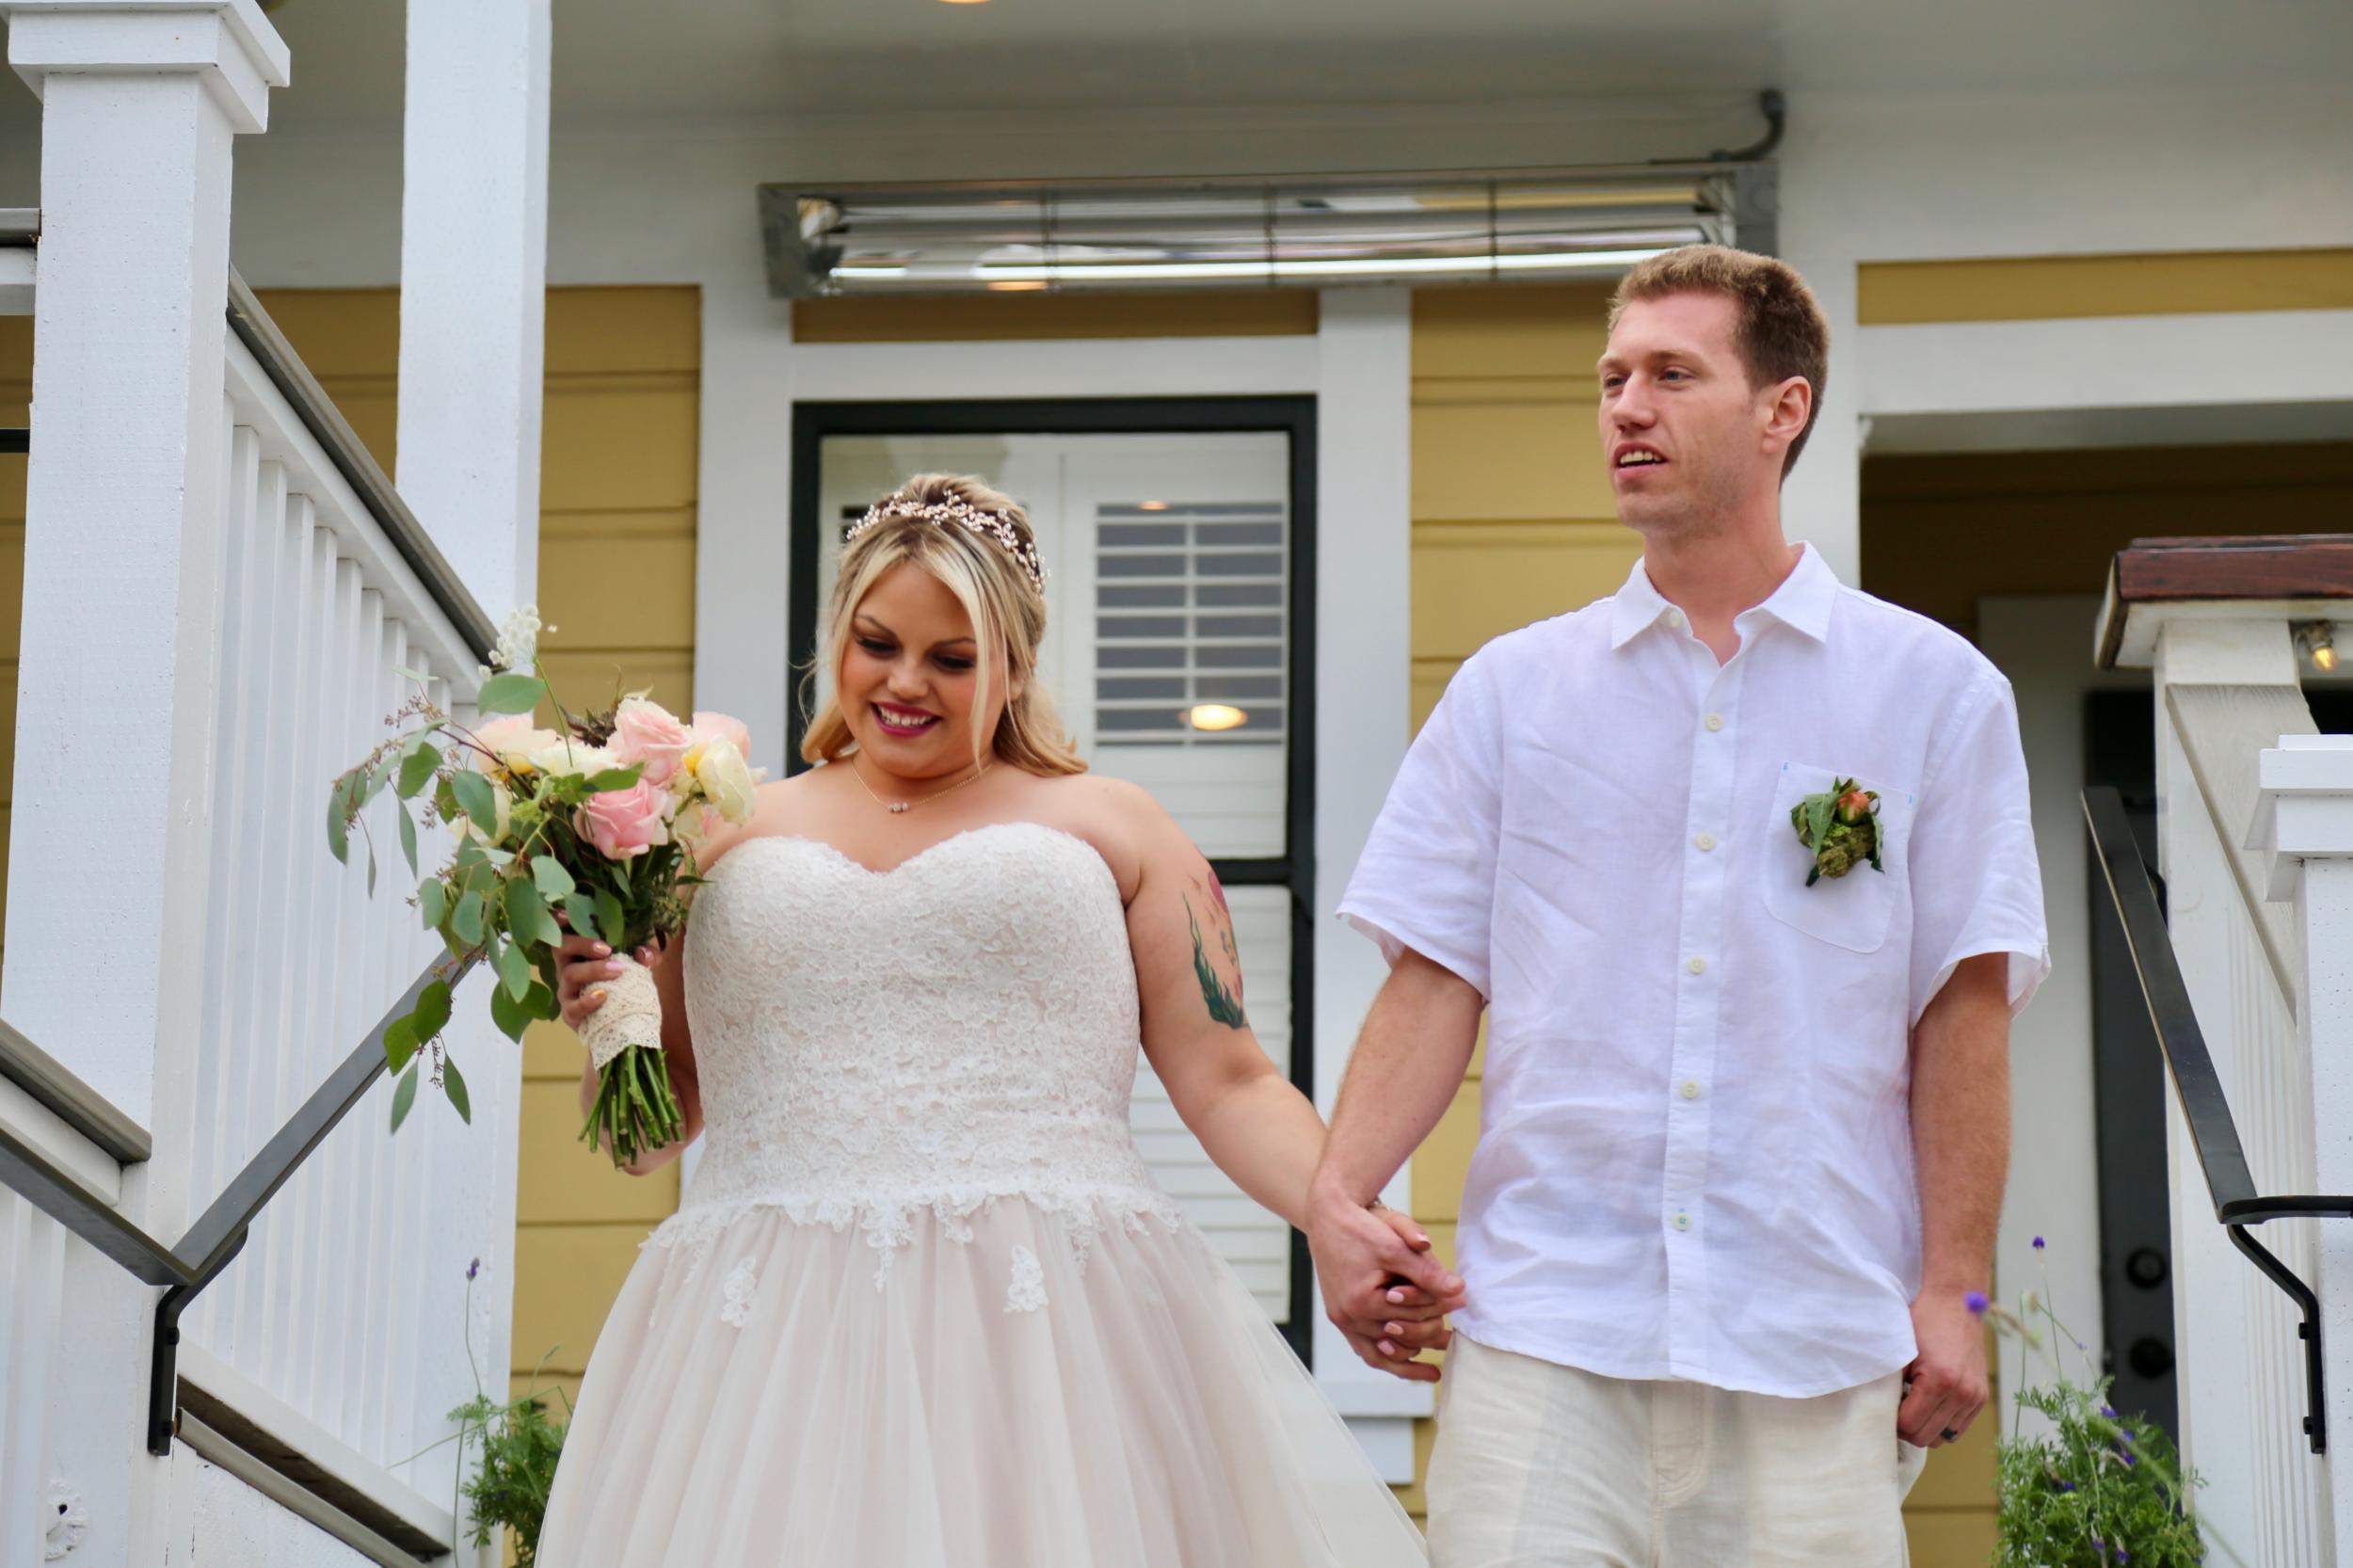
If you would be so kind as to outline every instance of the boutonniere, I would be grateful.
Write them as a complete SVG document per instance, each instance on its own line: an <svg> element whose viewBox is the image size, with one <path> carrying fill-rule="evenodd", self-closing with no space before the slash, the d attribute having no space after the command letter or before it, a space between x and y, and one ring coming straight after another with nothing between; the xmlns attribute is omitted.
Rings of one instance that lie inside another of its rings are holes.
<svg viewBox="0 0 2353 1568"><path fill-rule="evenodd" d="M1792 808L1791 819L1801 843L1814 851L1814 861L1804 886L1811 887L1823 876L1843 877L1858 864L1867 862L1874 871L1884 872L1877 815L1879 805L1878 792L1862 790L1853 778L1838 778L1830 791L1806 795Z"/></svg>

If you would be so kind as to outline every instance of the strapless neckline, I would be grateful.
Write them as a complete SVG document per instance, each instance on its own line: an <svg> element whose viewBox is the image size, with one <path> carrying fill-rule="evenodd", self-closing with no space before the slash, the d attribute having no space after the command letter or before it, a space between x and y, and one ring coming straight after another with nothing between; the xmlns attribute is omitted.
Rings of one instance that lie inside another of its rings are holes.
<svg viewBox="0 0 2353 1568"><path fill-rule="evenodd" d="M826 840L800 834L782 833L760 834L740 841L714 864L714 870L728 858L761 844L806 846L846 868L880 881L919 867L952 846L992 834L1028 829L1080 847L1101 863L1116 888L1117 878L1097 846L1081 836L1049 824L1024 818L979 824L944 836L887 868L872 867Z"/></svg>

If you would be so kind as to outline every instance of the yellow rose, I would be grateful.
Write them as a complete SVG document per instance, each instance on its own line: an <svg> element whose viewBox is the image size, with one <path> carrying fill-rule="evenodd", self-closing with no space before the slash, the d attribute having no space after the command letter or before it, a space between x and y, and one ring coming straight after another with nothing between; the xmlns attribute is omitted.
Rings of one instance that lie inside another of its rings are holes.
<svg viewBox="0 0 2353 1568"><path fill-rule="evenodd" d="M756 805L757 780L733 741L722 737L710 740L697 749L693 773L713 808L732 825L747 821Z"/></svg>
<svg viewBox="0 0 2353 1568"><path fill-rule="evenodd" d="M553 730L534 727L528 715L505 715L475 727L474 740L498 764L517 773L531 771L531 755L563 739ZM477 753L472 760L478 766L488 760Z"/></svg>

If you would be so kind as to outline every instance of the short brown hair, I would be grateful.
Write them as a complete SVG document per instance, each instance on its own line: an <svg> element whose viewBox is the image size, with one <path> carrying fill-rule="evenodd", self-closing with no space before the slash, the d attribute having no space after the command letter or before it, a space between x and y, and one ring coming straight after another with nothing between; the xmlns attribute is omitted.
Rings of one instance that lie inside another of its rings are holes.
<svg viewBox="0 0 2353 1568"><path fill-rule="evenodd" d="M1795 377L1805 378L1813 393L1807 423L1785 455L1785 476L1805 444L1819 412L1826 386L1829 327L1815 296L1797 271L1778 259L1711 244L1679 247L1641 262L1625 275L1611 301L1608 324L1613 330L1627 305L1690 292L1732 298L1738 310L1734 339L1753 389Z"/></svg>

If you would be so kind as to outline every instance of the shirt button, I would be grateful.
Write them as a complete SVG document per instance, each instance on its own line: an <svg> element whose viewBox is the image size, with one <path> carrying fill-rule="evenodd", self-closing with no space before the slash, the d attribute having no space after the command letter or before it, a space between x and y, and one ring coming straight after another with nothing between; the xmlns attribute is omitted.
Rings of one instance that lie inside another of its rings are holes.
<svg viewBox="0 0 2353 1568"><path fill-rule="evenodd" d="M1688 1212L1678 1209L1673 1216L1672 1222L1673 1228L1679 1232L1689 1232L1691 1223Z"/></svg>
<svg viewBox="0 0 2353 1568"><path fill-rule="evenodd" d="M1681 630L1685 624L1685 619L1680 612L1671 609L1663 616L1664 621L1671 629Z"/></svg>
<svg viewBox="0 0 2353 1568"><path fill-rule="evenodd" d="M1687 1080L1680 1084L1678 1092L1685 1100L1694 1100L1699 1097L1701 1092L1700 1085L1694 1080Z"/></svg>
<svg viewBox="0 0 2353 1568"><path fill-rule="evenodd" d="M1719 713L1711 712L1705 717L1705 726L1711 732L1721 731L1724 725L1724 718Z"/></svg>
<svg viewBox="0 0 2353 1568"><path fill-rule="evenodd" d="M1691 974L1696 975L1704 974L1707 968L1707 962L1704 957L1694 956L1688 961L1687 968Z"/></svg>
<svg viewBox="0 0 2353 1568"><path fill-rule="evenodd" d="M1703 852L1712 851L1716 846L1717 840L1713 833L1702 832L1696 836L1693 841L1696 847Z"/></svg>

